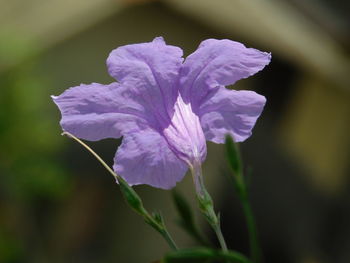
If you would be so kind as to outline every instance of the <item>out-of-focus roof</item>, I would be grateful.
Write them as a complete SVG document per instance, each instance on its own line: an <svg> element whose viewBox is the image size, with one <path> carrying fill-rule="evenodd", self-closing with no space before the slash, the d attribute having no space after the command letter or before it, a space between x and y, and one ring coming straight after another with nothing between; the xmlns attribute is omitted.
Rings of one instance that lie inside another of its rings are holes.
<svg viewBox="0 0 350 263"><path fill-rule="evenodd" d="M119 1L109 0L76 0L72 1L68 0L0 0L0 70L15 64L32 52L45 49L58 42L78 32L116 12L120 7Z"/></svg>
<svg viewBox="0 0 350 263"><path fill-rule="evenodd" d="M253 42L258 42L268 50L278 54L308 71L313 71L327 77L340 86L345 88L349 88L347 77L350 73L350 62L349 58L345 53L340 44L335 41L322 26L314 22L302 13L287 1L275 0L218 0L214 1L210 0L193 0L189 1L173 0L165 0L171 5L181 11L202 20L206 24L220 28L223 31L232 34L237 34Z"/></svg>
<svg viewBox="0 0 350 263"><path fill-rule="evenodd" d="M259 43L264 49L272 52L307 70L324 76L341 87L348 88L347 78L350 74L350 61L339 43L328 34L327 30L321 25L300 12L289 1L277 0L189 0L163 0L170 6L189 16L197 18L207 24L231 35L239 35L252 42ZM49 0L0 0L0 69L15 63L22 53L26 52L26 47L35 42L35 48L45 48L93 24L122 9L123 5L149 1L149 0ZM22 42L23 47L17 47L19 38Z"/></svg>

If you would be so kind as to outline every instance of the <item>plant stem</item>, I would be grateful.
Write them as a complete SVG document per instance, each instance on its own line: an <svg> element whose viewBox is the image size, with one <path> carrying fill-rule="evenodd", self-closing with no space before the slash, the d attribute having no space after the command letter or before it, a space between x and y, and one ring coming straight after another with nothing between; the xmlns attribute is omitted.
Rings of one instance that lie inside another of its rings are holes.
<svg viewBox="0 0 350 263"><path fill-rule="evenodd" d="M161 234L167 242L172 249L176 251L177 249L178 251L178 248L176 244L169 233L165 228L162 232L160 232Z"/></svg>
<svg viewBox="0 0 350 263"><path fill-rule="evenodd" d="M236 185L237 192L241 202L244 214L246 221L248 232L249 237L250 253L251 258L254 263L258 263L261 262L262 255L258 237L257 229L252 209L249 199L249 195L242 169L238 169L240 170L236 172L236 181L234 181L234 177L232 176L233 183Z"/></svg>
<svg viewBox="0 0 350 263"><path fill-rule="evenodd" d="M224 252L228 251L226 243L221 230L220 221L218 216L216 215L212 199L205 187L202 175L201 163L199 161L195 161L193 165L190 166L190 168L192 175L195 187L197 198L199 205L201 211L214 231L217 237L221 247Z"/></svg>
<svg viewBox="0 0 350 263"><path fill-rule="evenodd" d="M216 234L221 247L223 251L223 252L227 252L228 250L226 243L221 230L220 224L214 227L214 230Z"/></svg>
<svg viewBox="0 0 350 263"><path fill-rule="evenodd" d="M249 192L245 180L243 172L243 164L240 152L238 146L234 141L232 137L228 136L226 138L226 146L228 161L231 167L232 171L232 176L230 176L230 180L231 179L239 197L242 205L244 214L246 219L249 237L250 253L253 262L257 263L261 262L262 255L257 233L257 230L251 205L249 201Z"/></svg>
<svg viewBox="0 0 350 263"><path fill-rule="evenodd" d="M254 217L250 203L248 199L248 195L246 193L245 198L241 198L241 201L244 213L246 219L249 237L250 249L251 259L252 257L253 262L257 263L261 261L261 252L259 242L257 235L257 230L255 221Z"/></svg>
<svg viewBox="0 0 350 263"><path fill-rule="evenodd" d="M141 199L135 191L127 183L124 179L119 176L105 163L103 159L86 144L72 134L68 132L63 132L62 135L65 135L73 139L81 145L93 155L107 170L116 180L118 182L124 197L129 206L144 218L145 222L153 228L162 235L168 244L171 249L176 250L178 249L177 246L167 230L164 222L160 215L157 218L151 215L144 207Z"/></svg>

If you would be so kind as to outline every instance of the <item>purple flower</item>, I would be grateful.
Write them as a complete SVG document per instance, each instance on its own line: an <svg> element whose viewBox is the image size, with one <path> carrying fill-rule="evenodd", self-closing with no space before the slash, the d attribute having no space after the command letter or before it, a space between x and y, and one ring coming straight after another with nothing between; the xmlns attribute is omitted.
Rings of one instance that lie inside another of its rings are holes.
<svg viewBox="0 0 350 263"><path fill-rule="evenodd" d="M166 45L162 37L157 37L152 42L122 46L112 51L107 59L108 73L118 81L107 85L95 83L70 88L59 96L51 96L62 113L61 125L63 129L80 138L93 141L109 138L124 137L114 159L114 170L131 185L148 184L158 188L169 189L182 179L189 167L193 167L195 162L203 162L206 157L206 140L218 143L224 143L226 134L230 134L238 142L244 141L251 135L251 131L265 104L266 98L252 91L237 91L225 89L225 85L231 85L240 79L248 77L263 69L270 61L270 54L246 47L242 44L234 41L209 39L202 42L197 50L184 61L182 50L178 47Z"/></svg>

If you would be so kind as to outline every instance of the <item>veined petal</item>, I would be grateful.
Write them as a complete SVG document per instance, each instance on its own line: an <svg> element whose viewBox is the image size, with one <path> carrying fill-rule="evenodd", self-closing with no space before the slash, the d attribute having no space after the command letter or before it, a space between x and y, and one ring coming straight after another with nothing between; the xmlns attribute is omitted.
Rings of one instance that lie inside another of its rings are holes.
<svg viewBox="0 0 350 263"><path fill-rule="evenodd" d="M168 145L164 138L157 132L151 129L148 129L135 133L126 134L123 138L122 144L117 151L115 158L114 170L127 181L130 185L147 184L158 188L169 189L175 186L178 181L182 180L188 168L184 161L178 159L174 153L170 150Z"/></svg>
<svg viewBox="0 0 350 263"><path fill-rule="evenodd" d="M223 87L213 89L207 97L207 100L201 104L199 111L200 119L201 123L206 139L216 143L225 143L225 135L229 134L234 138L236 142L241 142L248 138L251 134L254 126L264 107L266 101L265 97L252 91L241 91L229 90Z"/></svg>
<svg viewBox="0 0 350 263"><path fill-rule="evenodd" d="M139 102L149 114L153 115L158 121L158 127L152 127L159 130L168 122L173 112L173 106L176 100L178 92L177 81L180 68L183 60L182 56L183 52L180 48L165 44L163 38L157 37L152 42L122 46L112 51L107 59L107 63L109 74L120 82L123 86L128 88L129 92L133 97L137 98Z"/></svg>
<svg viewBox="0 0 350 263"><path fill-rule="evenodd" d="M193 165L195 161L204 162L206 155L206 142L200 122L198 116L193 112L190 104L183 101L183 100L180 94L174 106L174 113L172 116L171 122L169 124L162 132L162 134L166 140L169 145L170 149L175 153L177 157L183 160L190 165Z"/></svg>
<svg viewBox="0 0 350 263"><path fill-rule="evenodd" d="M53 100L59 108L61 112L62 118L60 123L63 129L82 139L94 141L106 138L117 138L121 137L123 133L129 132L147 126L147 121L141 110L136 107L132 108L133 101L129 100L122 95L123 88L116 83L105 85L94 83L87 85L83 84L69 89L58 96L52 96Z"/></svg>
<svg viewBox="0 0 350 263"><path fill-rule="evenodd" d="M270 61L271 57L269 53L264 52L251 48L246 48L243 44L229 40L223 40L209 39L202 42L197 50L189 56L188 56L181 69L180 78L181 93L186 103L190 101L195 112L202 100L207 96L211 89L221 86L234 84L237 80L248 77L263 69Z"/></svg>

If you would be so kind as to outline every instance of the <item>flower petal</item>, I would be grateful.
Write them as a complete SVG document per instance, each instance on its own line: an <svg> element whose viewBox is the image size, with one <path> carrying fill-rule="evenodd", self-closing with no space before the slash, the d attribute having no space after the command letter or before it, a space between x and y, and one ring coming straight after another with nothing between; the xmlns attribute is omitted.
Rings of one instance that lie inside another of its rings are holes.
<svg viewBox="0 0 350 263"><path fill-rule="evenodd" d="M241 91L229 90L223 87L218 88L214 89L207 95L207 100L201 104L199 111L200 120L206 139L216 143L225 143L225 135L229 134L234 138L237 143L243 141L249 137L258 117L260 116L266 101L265 97L252 91Z"/></svg>
<svg viewBox="0 0 350 263"><path fill-rule="evenodd" d="M106 138L119 138L124 133L136 130L141 127L147 126L147 121L143 118L144 116L138 113L137 107L133 108L127 102L133 102L122 96L123 89L119 84L115 83L108 85L104 85L96 83L87 85L83 84L79 86L74 87L67 90L59 96L52 96L53 100L59 108L62 114L62 118L60 123L63 129L82 139L94 141Z"/></svg>
<svg viewBox="0 0 350 263"><path fill-rule="evenodd" d="M179 159L184 160L187 164L192 164L196 161L204 161L207 153L205 136L204 135L199 118L192 110L190 104L185 104L181 96L179 96L174 106L174 113L172 117L171 122L161 133L167 142L170 148L175 154Z"/></svg>
<svg viewBox="0 0 350 263"><path fill-rule="evenodd" d="M118 150L114 159L114 170L127 181L130 185L147 184L158 188L169 189L175 186L178 181L182 180L187 170L187 166L184 161L177 158L174 153L170 150L166 141L159 133L151 129L147 129L140 132L128 134L124 136L122 143Z"/></svg>
<svg viewBox="0 0 350 263"><path fill-rule="evenodd" d="M246 48L243 44L229 40L223 40L209 39L202 42L197 50L188 57L182 66L180 80L181 92L186 103L190 101L194 109L199 106L200 102L207 94L213 88L224 85L230 85L243 78L247 78L261 70L270 62L271 54L251 48Z"/></svg>
<svg viewBox="0 0 350 263"><path fill-rule="evenodd" d="M173 106L177 98L178 90L176 83L181 65L183 60L182 56L183 52L180 48L165 44L163 38L159 37L150 42L146 43L128 45L120 47L112 51L107 59L107 63L109 74L120 82L124 86L128 88L130 93L141 103L145 110L157 118L159 127L153 127L160 130L165 123L169 123L169 116L171 116L173 111Z"/></svg>

